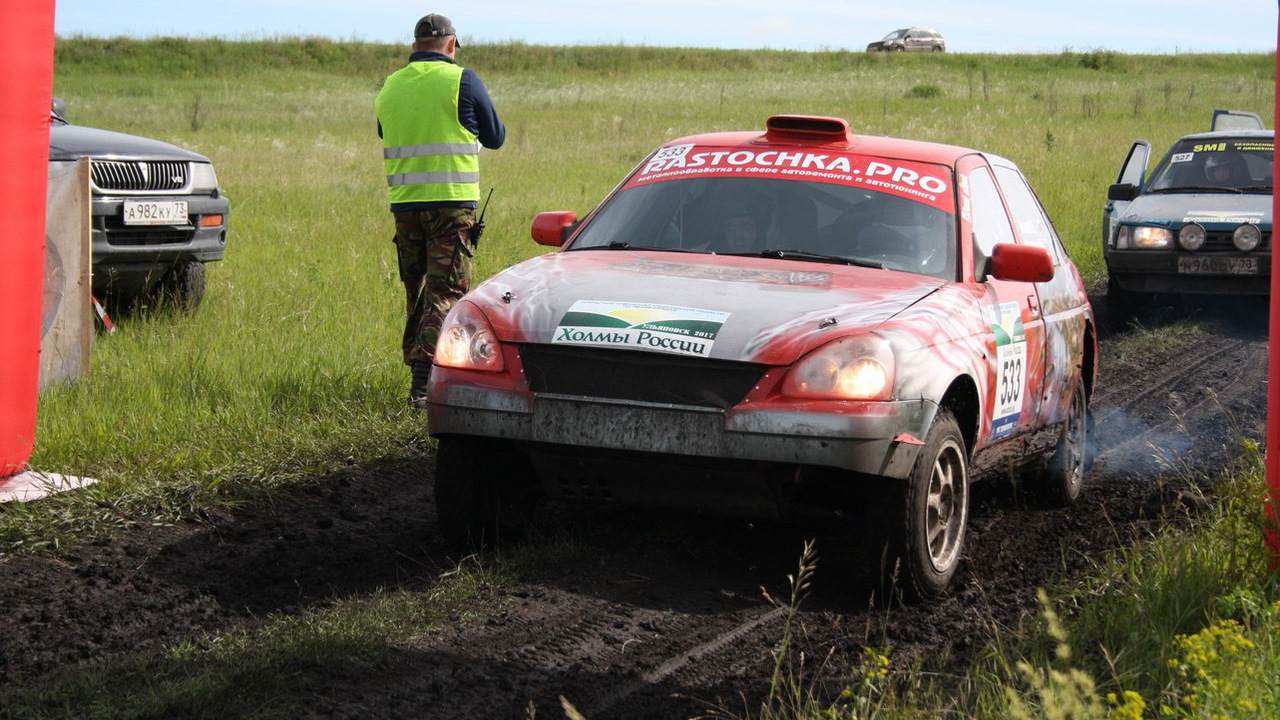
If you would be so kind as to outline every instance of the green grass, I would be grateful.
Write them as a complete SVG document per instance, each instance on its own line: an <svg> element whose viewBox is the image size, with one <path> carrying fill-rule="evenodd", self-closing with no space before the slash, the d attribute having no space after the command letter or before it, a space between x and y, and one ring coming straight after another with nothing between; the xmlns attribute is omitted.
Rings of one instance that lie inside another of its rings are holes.
<svg viewBox="0 0 1280 720"><path fill-rule="evenodd" d="M408 373L399 360L401 305L371 102L383 77L405 61L404 47L298 38L251 42L59 38L54 85L73 122L152 136L211 156L233 207L226 259L210 266L205 304L194 317L146 312L96 340L92 372L76 384L48 389L40 395L33 468L100 479L92 489L0 512L0 555L23 551L59 552L83 539L131 523L182 522L221 504L242 502L349 464L427 453L424 419L405 410ZM913 137L980 148L1015 160L1027 173L1089 283L1105 279L1099 239L1103 198L1133 138L1146 138L1161 152L1179 135L1206 128L1214 107L1274 114L1274 54L1133 56L1107 51L1032 56L947 54L943 57L625 47L557 48L515 44L467 46L458 59L481 72L509 129L507 147L482 155L483 186L495 188L475 279L545 250L529 240L529 222L537 211L565 209L584 214L650 149L673 136L700 131L760 128L771 113L810 113L845 117L858 133ZM1072 666L1096 681L1097 698L1134 691L1152 708L1196 684L1205 627L1246 638L1275 678L1275 615L1247 539L1258 527L1238 527L1224 507L1198 535L1180 534L1109 560L1088 590L1056 589L1047 607L1062 616ZM386 616L387 603L417 605L419 590L402 588L297 617L272 618L261 631L191 641L158 660L165 680L155 686L87 677L41 701L86 703L108 684L140 709L220 702L244 671L305 656L331 662L370 657L396 645L413 624ZM1031 681L1064 660L1009 644L967 681L967 714L997 718L1009 710L1010 689L1035 713L1047 702ZM908 698L875 696L883 676L873 653L862 675L850 679L861 718L936 716L948 701L919 674L891 685L914 688ZM1228 666L1207 670L1227 686L1251 687ZM1216 690L1200 690L1204 703L1186 716L1234 699ZM1254 469L1241 484L1256 495L1260 480Z"/></svg>

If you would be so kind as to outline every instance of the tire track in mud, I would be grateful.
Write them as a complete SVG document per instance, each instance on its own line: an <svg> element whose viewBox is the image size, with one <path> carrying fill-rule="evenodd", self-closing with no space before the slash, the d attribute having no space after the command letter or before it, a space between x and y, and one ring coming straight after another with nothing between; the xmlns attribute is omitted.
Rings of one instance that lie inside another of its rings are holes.
<svg viewBox="0 0 1280 720"><path fill-rule="evenodd" d="M742 640L776 637L773 626L783 617L783 608L748 606L730 594L708 600L704 611L680 610L624 591L620 597L606 598L597 593L582 594L544 582L529 598L507 598L497 613L429 641L419 652L434 658L430 681L410 676L383 685L405 683L447 701L451 717L522 717L533 707L539 716L560 717L559 698L565 698L588 718L686 717L707 703L697 697L703 689L715 695L717 685L729 681L720 670L743 658Z"/></svg>
<svg viewBox="0 0 1280 720"><path fill-rule="evenodd" d="M1233 425L1240 420L1233 413L1265 403L1251 388L1265 388L1268 349L1265 339L1260 341L1216 335L1213 342L1184 343L1160 358L1138 361L1162 367L1139 383L1129 383L1114 387L1101 386L1095 399L1095 459L1112 475L1148 475L1182 468L1191 456L1222 450L1221 445L1243 429ZM1221 416L1207 423L1206 416Z"/></svg>
<svg viewBox="0 0 1280 720"><path fill-rule="evenodd" d="M591 716L598 717L609 717L617 704L630 698L637 693L664 682L673 676L684 671L697 662L708 659L733 648L733 644L750 633L763 630L783 617L786 609L777 607L755 613L742 622L719 633L710 639L684 651L664 662L654 669L612 690L588 706Z"/></svg>

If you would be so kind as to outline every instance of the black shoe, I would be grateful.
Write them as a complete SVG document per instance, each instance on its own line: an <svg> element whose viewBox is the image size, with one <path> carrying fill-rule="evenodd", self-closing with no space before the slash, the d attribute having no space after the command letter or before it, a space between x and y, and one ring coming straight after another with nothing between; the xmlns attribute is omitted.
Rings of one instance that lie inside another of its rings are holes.
<svg viewBox="0 0 1280 720"><path fill-rule="evenodd" d="M416 409L424 410L428 397L428 386L431 369L431 363L417 362L412 365L411 369L412 373L409 400L410 406Z"/></svg>

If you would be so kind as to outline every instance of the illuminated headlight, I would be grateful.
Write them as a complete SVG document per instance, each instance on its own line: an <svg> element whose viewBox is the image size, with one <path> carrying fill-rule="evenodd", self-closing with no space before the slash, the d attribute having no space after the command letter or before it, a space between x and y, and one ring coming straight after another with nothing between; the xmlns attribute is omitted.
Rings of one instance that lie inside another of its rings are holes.
<svg viewBox="0 0 1280 720"><path fill-rule="evenodd" d="M894 377L894 363L891 349L883 339L868 335L840 339L832 342L805 357L793 367L783 384L782 393L787 396L810 399L856 400L887 400L891 395Z"/></svg>
<svg viewBox="0 0 1280 720"><path fill-rule="evenodd" d="M1170 249L1173 244L1173 234L1169 229L1143 226L1122 226L1119 232L1117 247L1121 249Z"/></svg>
<svg viewBox="0 0 1280 720"><path fill-rule="evenodd" d="M1189 223L1182 228L1179 232L1178 237L1179 244L1185 249L1189 251L1194 251L1198 250L1203 246L1206 239L1206 233L1203 227L1196 223Z"/></svg>
<svg viewBox="0 0 1280 720"><path fill-rule="evenodd" d="M500 344L488 321L476 306L466 301L459 301L448 314L442 328L436 345L434 361L438 366L497 372L504 368Z"/></svg>
<svg viewBox="0 0 1280 720"><path fill-rule="evenodd" d="M212 163L194 162L190 164L191 170L191 187L193 192L210 192L217 189L218 185L216 176Z"/></svg>
<svg viewBox="0 0 1280 720"><path fill-rule="evenodd" d="M1243 252L1248 252L1257 248L1261 240L1261 233L1258 227L1247 223L1238 227L1233 234L1233 242L1236 248Z"/></svg>

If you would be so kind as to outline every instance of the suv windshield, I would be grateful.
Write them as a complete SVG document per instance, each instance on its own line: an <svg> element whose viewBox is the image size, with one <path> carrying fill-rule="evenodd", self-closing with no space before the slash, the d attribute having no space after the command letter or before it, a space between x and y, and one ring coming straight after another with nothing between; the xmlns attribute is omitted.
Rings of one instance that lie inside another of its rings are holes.
<svg viewBox="0 0 1280 720"><path fill-rule="evenodd" d="M1183 138L1170 151L1153 172L1145 192L1172 192L1195 191L1236 193L1241 192L1270 192L1273 184L1274 141L1269 138Z"/></svg>

